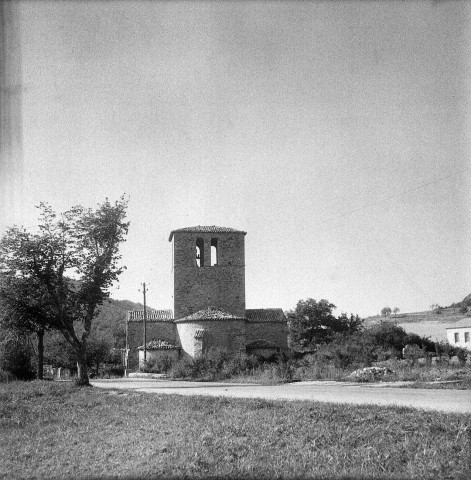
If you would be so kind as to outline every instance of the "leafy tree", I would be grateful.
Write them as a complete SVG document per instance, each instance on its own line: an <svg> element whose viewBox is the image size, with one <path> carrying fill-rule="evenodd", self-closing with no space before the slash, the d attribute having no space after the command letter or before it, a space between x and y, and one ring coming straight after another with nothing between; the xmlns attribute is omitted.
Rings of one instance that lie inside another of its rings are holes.
<svg viewBox="0 0 471 480"><path fill-rule="evenodd" d="M376 345L386 348L393 348L399 352L403 350L401 349L406 345L407 341L406 339L408 335L404 329L391 322L383 321L382 322L372 327L365 331L365 336L369 337L371 342Z"/></svg>
<svg viewBox="0 0 471 480"><path fill-rule="evenodd" d="M384 316L390 316L392 311L390 307L384 307L381 311L381 315Z"/></svg>
<svg viewBox="0 0 471 480"><path fill-rule="evenodd" d="M128 202L122 197L112 205L107 199L94 210L77 206L59 216L46 204L40 203L39 231L33 234L20 227L11 227L0 241L0 268L7 283L18 280L25 289L27 285L38 289L38 295L28 295L17 299L18 318L36 319L37 324L60 331L72 348L76 356L78 373L77 384L89 385L87 369L87 341L90 334L93 319L97 314L98 308L108 296L108 289L118 277L125 267L117 266L120 259L119 246L125 239L130 224L124 221ZM1 289L0 296L6 299L6 294Z"/></svg>
<svg viewBox="0 0 471 480"><path fill-rule="evenodd" d="M55 367L60 367L72 370L76 369L77 365L77 361L75 353L70 343L67 342L62 334L58 331L52 331L45 335L45 363L49 364ZM87 361L89 355L88 351L89 345L87 345Z"/></svg>
<svg viewBox="0 0 471 480"><path fill-rule="evenodd" d="M377 360L378 356L383 350L374 343L371 338L364 334L364 332L357 332L348 336L336 334L332 342L320 346L315 355L316 360L320 363L332 363L338 368L370 366L373 362Z"/></svg>
<svg viewBox="0 0 471 480"><path fill-rule="evenodd" d="M7 332L3 340L2 353L0 360L0 371L4 371L9 372L14 375L17 379L24 380L30 380L35 377L35 373L32 360L32 350L28 341L28 335L25 335L18 332Z"/></svg>
<svg viewBox="0 0 471 480"><path fill-rule="evenodd" d="M90 337L87 348L87 358L89 367L95 366L95 375L99 376L99 370L100 364L106 361L110 356L110 351L111 347L109 342L103 338L98 338Z"/></svg>
<svg viewBox="0 0 471 480"><path fill-rule="evenodd" d="M438 314L442 314L443 312L443 307L441 306L437 303L430 305L430 309L435 313Z"/></svg>
<svg viewBox="0 0 471 480"><path fill-rule="evenodd" d="M49 310L48 300L46 291L36 279L32 278L24 278L13 275L3 275L0 280L0 306L1 312L0 321L0 326L5 330L21 336L29 334L35 334L37 339L37 351L38 355L37 370L37 379L43 379L44 352L44 337L45 333L49 328L48 319L52 312Z"/></svg>
<svg viewBox="0 0 471 480"><path fill-rule="evenodd" d="M336 332L341 333L351 334L363 330L363 320L357 315L352 314L348 317L346 313L342 313L338 318L335 330Z"/></svg>
<svg viewBox="0 0 471 480"><path fill-rule="evenodd" d="M396 314L399 313L400 309L397 307L396 306L393 310L394 315L398 315Z"/></svg>
<svg viewBox="0 0 471 480"><path fill-rule="evenodd" d="M336 306L328 301L324 299L317 301L311 298L297 302L295 310L288 313L291 346L302 350L313 349L319 344L331 341L335 333L352 333L362 328L362 321L358 316L350 315L350 318L344 312L337 319L332 313Z"/></svg>

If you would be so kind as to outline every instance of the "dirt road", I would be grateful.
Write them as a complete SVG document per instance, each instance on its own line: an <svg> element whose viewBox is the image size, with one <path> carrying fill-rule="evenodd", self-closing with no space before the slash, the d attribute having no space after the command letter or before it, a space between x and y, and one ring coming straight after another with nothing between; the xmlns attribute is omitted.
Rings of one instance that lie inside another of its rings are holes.
<svg viewBox="0 0 471 480"><path fill-rule="evenodd" d="M91 382L95 387L114 389L126 389L149 393L162 394L221 396L240 398L260 398L268 400L295 400L358 404L394 405L447 412L466 413L471 413L471 391L463 390L418 389L390 387L385 384L366 384L335 382L299 382L273 386L261 385L225 383L219 382L192 382L146 379L138 379L124 378L112 380L95 380Z"/></svg>

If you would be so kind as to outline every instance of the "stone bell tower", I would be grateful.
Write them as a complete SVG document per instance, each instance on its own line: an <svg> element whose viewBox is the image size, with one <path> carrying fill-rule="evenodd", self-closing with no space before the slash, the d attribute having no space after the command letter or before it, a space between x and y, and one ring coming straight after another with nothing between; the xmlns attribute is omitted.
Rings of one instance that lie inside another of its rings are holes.
<svg viewBox="0 0 471 480"><path fill-rule="evenodd" d="M169 242L173 240L174 292L174 318L177 320L209 307L214 307L241 318L245 317L245 266L244 243L245 232L226 227L208 226L185 227L170 232Z"/></svg>

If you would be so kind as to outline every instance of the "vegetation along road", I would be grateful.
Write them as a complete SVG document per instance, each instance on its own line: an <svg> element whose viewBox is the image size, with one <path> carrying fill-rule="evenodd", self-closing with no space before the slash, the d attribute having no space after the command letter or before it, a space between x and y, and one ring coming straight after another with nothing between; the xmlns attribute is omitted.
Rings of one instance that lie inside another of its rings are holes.
<svg viewBox="0 0 471 480"><path fill-rule="evenodd" d="M214 382L202 382L170 381L154 379L118 379L116 380L95 380L91 383L96 387L112 389L128 389L140 392L162 394L194 395L218 397L253 398L272 400L284 399L289 400L306 400L337 403L360 404L370 404L394 406L401 406L446 412L465 413L471 413L471 390L451 390L403 388L391 387L386 384L365 384L323 381L307 382L300 382L278 385L260 385Z"/></svg>

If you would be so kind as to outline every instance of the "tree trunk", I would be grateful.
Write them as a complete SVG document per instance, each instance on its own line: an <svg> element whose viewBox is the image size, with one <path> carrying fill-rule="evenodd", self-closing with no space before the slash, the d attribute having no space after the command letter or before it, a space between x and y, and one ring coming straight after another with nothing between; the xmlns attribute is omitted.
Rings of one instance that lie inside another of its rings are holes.
<svg viewBox="0 0 471 480"><path fill-rule="evenodd" d="M41 329L37 331L38 351L38 361L37 374L37 378L41 380L43 379L44 355L44 331L45 330Z"/></svg>
<svg viewBox="0 0 471 480"><path fill-rule="evenodd" d="M86 353L83 346L76 352L77 356L77 375L76 384L79 386L88 386L90 385L89 381L87 365Z"/></svg>

